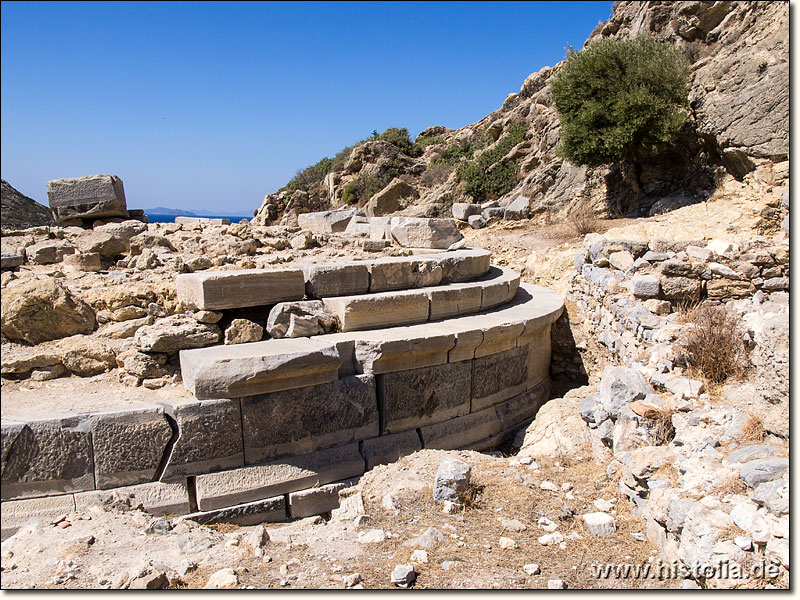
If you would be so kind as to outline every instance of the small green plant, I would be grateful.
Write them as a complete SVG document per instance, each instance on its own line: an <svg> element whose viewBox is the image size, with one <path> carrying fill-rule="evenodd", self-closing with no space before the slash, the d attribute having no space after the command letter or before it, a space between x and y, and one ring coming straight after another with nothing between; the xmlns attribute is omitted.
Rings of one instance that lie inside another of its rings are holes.
<svg viewBox="0 0 800 600"><path fill-rule="evenodd" d="M362 204L369 200L370 197L380 191L388 184L389 180L377 177L369 177L362 174L355 179L347 183L342 190L342 201L348 204Z"/></svg>
<svg viewBox="0 0 800 600"><path fill-rule="evenodd" d="M479 202L500 197L513 189L516 184L517 161L502 161L510 150L524 139L527 129L523 124L510 127L508 132L504 135L490 148L482 152L473 160L460 163L456 169L456 173L459 179L464 182L464 193L472 198L475 202Z"/></svg>

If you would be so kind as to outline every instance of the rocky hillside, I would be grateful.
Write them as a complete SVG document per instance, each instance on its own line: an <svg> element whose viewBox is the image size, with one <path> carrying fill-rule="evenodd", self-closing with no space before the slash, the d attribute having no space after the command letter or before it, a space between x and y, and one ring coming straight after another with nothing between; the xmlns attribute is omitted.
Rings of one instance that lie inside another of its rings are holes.
<svg viewBox="0 0 800 600"><path fill-rule="evenodd" d="M267 195L255 214L257 223L294 224L295 214L355 204L374 216L396 212L417 216L448 216L452 202L498 200L502 207L523 196L521 216L566 214L586 208L602 214L654 214L707 199L725 175L740 179L751 173L762 182L780 185L788 179L789 5L783 2L617 2L611 18L598 26L587 41L587 45L602 37L623 38L644 32L680 47L692 67L690 89L691 117L678 145L642 165L642 194L628 188L619 165L603 168L578 167L557 157L555 149L559 141L559 120L549 98L549 84L563 62L529 75L518 93L509 94L499 109L477 122L455 131L437 126L427 128L412 142L404 130L389 130L302 171L280 192Z"/></svg>
<svg viewBox="0 0 800 600"><path fill-rule="evenodd" d="M1 194L2 202L1 222L3 229L21 229L36 226L53 224L53 219L49 209L30 198L22 194L14 188L5 180L1 180L2 190Z"/></svg>

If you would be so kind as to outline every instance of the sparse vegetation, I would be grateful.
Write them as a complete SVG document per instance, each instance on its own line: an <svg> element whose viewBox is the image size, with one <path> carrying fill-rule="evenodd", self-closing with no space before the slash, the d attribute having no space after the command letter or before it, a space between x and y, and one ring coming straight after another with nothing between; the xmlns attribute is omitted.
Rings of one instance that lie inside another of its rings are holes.
<svg viewBox="0 0 800 600"><path fill-rule="evenodd" d="M342 201L348 204L360 204L368 201L370 197L383 189L391 179L375 177L370 177L363 174L344 186L342 194Z"/></svg>
<svg viewBox="0 0 800 600"><path fill-rule="evenodd" d="M755 443L759 443L765 439L767 433L762 419L756 415L752 414L748 414L747 419L742 429L741 440Z"/></svg>
<svg viewBox="0 0 800 600"><path fill-rule="evenodd" d="M457 177L464 182L464 193L472 198L476 203L498 198L510 191L516 184L517 161L503 161L508 152L523 140L527 132L527 127L523 125L512 125L507 132L492 146L478 155L476 159L459 165L456 170Z"/></svg>
<svg viewBox="0 0 800 600"><path fill-rule="evenodd" d="M743 340L743 333L740 320L728 307L703 304L693 311L688 322L689 326L682 341L687 363L693 371L711 383L721 384L730 378L742 376L748 364L747 350Z"/></svg>
<svg viewBox="0 0 800 600"><path fill-rule="evenodd" d="M428 165L425 171L420 178L420 183L424 186L431 187L445 183L454 169L452 165L442 162L438 163L433 163Z"/></svg>
<svg viewBox="0 0 800 600"><path fill-rule="evenodd" d="M585 202L580 204L577 208L570 213L569 218L570 226L577 235L582 236L597 231L598 225L597 216Z"/></svg>

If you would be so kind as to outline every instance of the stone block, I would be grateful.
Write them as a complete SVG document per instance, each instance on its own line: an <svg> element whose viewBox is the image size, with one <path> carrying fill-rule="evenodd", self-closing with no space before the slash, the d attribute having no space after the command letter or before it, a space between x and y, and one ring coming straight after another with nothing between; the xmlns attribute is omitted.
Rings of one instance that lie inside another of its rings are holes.
<svg viewBox="0 0 800 600"><path fill-rule="evenodd" d="M15 269L19 267L24 263L25 257L20 254L3 254L0 258L0 270L10 270Z"/></svg>
<svg viewBox="0 0 800 600"><path fill-rule="evenodd" d="M552 352L551 349L551 324L524 335L524 339L528 342L526 345L528 349L528 366L526 386L529 389L536 386L543 381L549 376ZM521 337L519 341L523 341Z"/></svg>
<svg viewBox="0 0 800 600"><path fill-rule="evenodd" d="M196 479L197 498L199 510L208 510L251 502L362 475L364 471L364 460L358 450L358 444L354 443L307 454L297 455L255 466L250 466L211 474L199 475Z"/></svg>
<svg viewBox="0 0 800 600"><path fill-rule="evenodd" d="M750 281L741 281L726 279L715 279L706 283L708 298L713 299L740 298L750 296L755 292L756 288Z"/></svg>
<svg viewBox="0 0 800 600"><path fill-rule="evenodd" d="M242 398L242 406L245 464L254 464L293 454L307 453L324 448L361 440L379 435L379 427L375 378L371 375L360 375L345 378L331 383Z"/></svg>
<svg viewBox="0 0 800 600"><path fill-rule="evenodd" d="M351 334L354 338L353 364L356 372L377 374L439 365L448 362L448 352L455 347L455 333L433 333L425 329L425 325L395 327L376 331Z"/></svg>
<svg viewBox="0 0 800 600"><path fill-rule="evenodd" d="M407 202L412 201L419 198L419 192L412 186L403 180L395 177L386 187L372 196L365 207L366 214L370 217L377 217L391 214L404 208Z"/></svg>
<svg viewBox="0 0 800 600"><path fill-rule="evenodd" d="M387 247L391 245L391 240L390 227L391 217L373 217L369 219L369 236L371 241L381 241L386 242Z"/></svg>
<svg viewBox="0 0 800 600"><path fill-rule="evenodd" d="M174 443L165 469L161 479L168 480L176 477L206 473L243 465L244 461L242 438L240 400L221 399L198 402L190 402L172 407L166 407L178 426L178 437Z"/></svg>
<svg viewBox="0 0 800 600"><path fill-rule="evenodd" d="M65 256L75 252L74 246L65 240L51 240L49 239L27 246L24 250L27 260L31 263L39 265L55 264L61 262Z"/></svg>
<svg viewBox="0 0 800 600"><path fill-rule="evenodd" d="M150 482L154 480L168 445L173 436L172 428L166 418L162 407L145 407L137 409L102 413L93 413L91 417L95 480L97 489L104 489Z"/></svg>
<svg viewBox="0 0 800 600"><path fill-rule="evenodd" d="M436 260L425 258L399 257L378 260L369 264L370 278L370 293L397 290L412 289L437 285L441 282L443 270Z"/></svg>
<svg viewBox="0 0 800 600"><path fill-rule="evenodd" d="M289 493L289 516L293 519L302 518L327 513L339 507L339 491L357 484L358 479L348 479L348 480L336 482L309 489Z"/></svg>
<svg viewBox="0 0 800 600"><path fill-rule="evenodd" d="M703 290L702 282L685 277L677 277L671 276L662 278L660 282L663 295L666 299L673 300L687 300L699 298Z"/></svg>
<svg viewBox="0 0 800 600"><path fill-rule="evenodd" d="M347 236L369 236L370 232L370 228L369 219L365 217L355 216L348 224L343 234Z"/></svg>
<svg viewBox="0 0 800 600"><path fill-rule="evenodd" d="M406 290L390 292L330 298L326 298L322 300L327 310L338 319L339 328L342 332L410 324L428 321L429 311L429 300L426 291Z"/></svg>
<svg viewBox="0 0 800 600"><path fill-rule="evenodd" d="M180 362L184 386L199 399L227 398L247 396L331 382L337 380L340 361L337 349L332 343L309 338L270 340L241 345L221 346L181 351Z"/></svg>
<svg viewBox="0 0 800 600"><path fill-rule="evenodd" d="M95 489L90 423L83 417L66 417L58 419L26 422L4 421L0 429L2 441L2 484L0 488L3 500L60 494Z"/></svg>
<svg viewBox="0 0 800 600"><path fill-rule="evenodd" d="M340 233L344 232L353 217L364 213L357 209L344 209L342 210L326 211L297 214L298 225L301 229L309 231L313 233Z"/></svg>
<svg viewBox="0 0 800 600"><path fill-rule="evenodd" d="M185 515L183 519L194 521L201 524L211 524L221 522L236 524L242 527L264 523L284 522L288 520L284 496L276 496L242 504L197 512Z"/></svg>
<svg viewBox="0 0 800 600"><path fill-rule="evenodd" d="M458 283L472 280L482 276L489 272L490 267L491 251L480 249L463 249L445 253L437 258L438 262L442 267L442 283Z"/></svg>
<svg viewBox="0 0 800 600"><path fill-rule="evenodd" d="M249 269L227 271L190 273L177 275L176 284L178 300L187 306L202 310L216 310L230 308L240 308L271 305L284 301L304 299L305 291L305 279L302 269L282 269L274 270Z"/></svg>
<svg viewBox="0 0 800 600"><path fill-rule="evenodd" d="M361 241L361 247L363 251L368 252L381 252L392 245L388 240L381 240L365 239Z"/></svg>
<svg viewBox="0 0 800 600"><path fill-rule="evenodd" d="M476 358L473 363L471 394L472 399L471 408L472 412L491 406L525 391L528 378L528 352L529 346L522 346L498 353Z"/></svg>
<svg viewBox="0 0 800 600"><path fill-rule="evenodd" d="M153 482L101 491L80 492L75 494L76 511L82 511L94 505L102 505L112 500L114 496L123 497L132 496L137 503L141 503L145 511L151 514L161 516L186 514L191 510L188 493L185 481L175 481L171 482Z"/></svg>
<svg viewBox="0 0 800 600"><path fill-rule="evenodd" d="M47 183L47 190L49 205L57 222L61 222L77 218L96 219L108 217L128 217L125 194L122 180L116 176L105 174L99 174L83 177L52 180Z"/></svg>
<svg viewBox="0 0 800 600"><path fill-rule="evenodd" d="M75 512L75 501L72 494L65 495L10 501L3 501L0 516L3 542L29 521L37 520L41 523L45 524L62 515Z"/></svg>
<svg viewBox="0 0 800 600"><path fill-rule="evenodd" d="M631 279L630 284L630 290L633 295L638 298L657 298L660 292L660 283L658 277L651 275L641 275Z"/></svg>
<svg viewBox="0 0 800 600"><path fill-rule="evenodd" d="M96 252L86 252L82 253L65 254L63 258L63 268L65 272L98 272L102 270L100 254Z"/></svg>
<svg viewBox="0 0 800 600"><path fill-rule="evenodd" d="M480 346L476 347L475 356L476 359L481 357L506 351L515 348L517 344L517 339L523 334L525 327L525 322L504 322L506 318L496 315L482 315L488 323L483 327L483 340Z"/></svg>
<svg viewBox="0 0 800 600"><path fill-rule="evenodd" d="M452 214L455 219L462 221L467 221L470 216L479 215L481 214L481 205L464 202L457 202L452 204Z"/></svg>
<svg viewBox="0 0 800 600"><path fill-rule="evenodd" d="M548 400L551 389L551 382L549 377L529 390L495 406L496 414L500 420L502 429L507 430L518 429L531 423L535 417L540 407Z"/></svg>
<svg viewBox="0 0 800 600"><path fill-rule="evenodd" d="M529 218L530 208L530 199L523 196L519 196L512 200L506 207L503 215L506 220L521 220Z"/></svg>
<svg viewBox="0 0 800 600"><path fill-rule="evenodd" d="M483 343L484 335L483 330L479 328L473 329L464 329L457 332L455 345L450 351L448 355L448 362L455 362L474 359L477 348Z"/></svg>
<svg viewBox="0 0 800 600"><path fill-rule="evenodd" d="M349 263L351 264L329 265L321 264L304 266L303 271L306 283L305 284L306 295L310 298L323 298L337 296L344 296L368 293L370 282L369 270L366 264L360 263Z"/></svg>
<svg viewBox="0 0 800 600"><path fill-rule="evenodd" d="M429 300L430 306L430 319L432 320L473 313L481 311L482 288L473 284L452 284L429 289L425 292Z"/></svg>
<svg viewBox="0 0 800 600"><path fill-rule="evenodd" d="M402 247L419 248L446 249L463 239L463 235L457 228L454 221L450 219L417 218L409 217L392 217L390 224L391 237Z"/></svg>
<svg viewBox="0 0 800 600"><path fill-rule="evenodd" d="M502 424L496 413L495 408L491 407L483 410L435 424L421 427L421 434L424 448L429 449L455 450L467 447L472 444L496 435L502 431Z"/></svg>
<svg viewBox="0 0 800 600"><path fill-rule="evenodd" d="M481 310L487 310L499 306L508 302L515 296L520 282L520 276L515 272L508 269L500 269L492 267L489 272L481 281L482 296L481 303Z"/></svg>
<svg viewBox="0 0 800 600"><path fill-rule="evenodd" d="M378 465L396 462L399 458L414 453L422 448L416 429L377 437L363 441L361 445L361 452L366 462L366 469L369 470Z"/></svg>
<svg viewBox="0 0 800 600"><path fill-rule="evenodd" d="M405 430L467 414L470 406L471 364L466 361L391 373L382 374L384 396L378 400L383 402L383 416L382 431L396 432Z"/></svg>

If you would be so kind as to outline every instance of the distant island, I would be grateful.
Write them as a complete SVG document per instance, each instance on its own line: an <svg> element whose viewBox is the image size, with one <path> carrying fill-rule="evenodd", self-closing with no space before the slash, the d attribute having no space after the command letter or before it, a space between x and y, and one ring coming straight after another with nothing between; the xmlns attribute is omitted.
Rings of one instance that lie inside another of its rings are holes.
<svg viewBox="0 0 800 600"><path fill-rule="evenodd" d="M220 216L220 213L206 210L197 210L189 211L182 209L178 209L162 207L145 208L143 212L147 215L181 216L196 217L215 217ZM228 213L224 216L239 216L248 218L252 217L252 211L248 212L234 211L235 212Z"/></svg>

